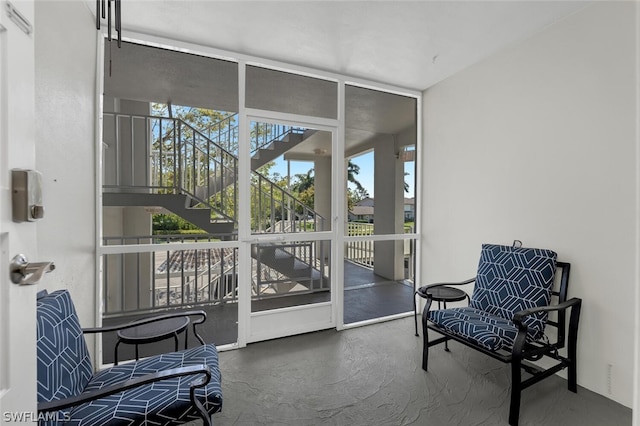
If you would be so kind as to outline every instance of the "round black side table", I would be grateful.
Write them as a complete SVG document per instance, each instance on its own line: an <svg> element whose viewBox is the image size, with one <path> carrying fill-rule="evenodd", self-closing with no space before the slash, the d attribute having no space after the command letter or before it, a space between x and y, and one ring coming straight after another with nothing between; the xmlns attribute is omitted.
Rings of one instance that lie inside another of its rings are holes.
<svg viewBox="0 0 640 426"><path fill-rule="evenodd" d="M136 360L139 360L138 345L155 342L173 337L175 341L175 351L178 352L178 334L186 330L190 320L188 316L183 317L169 318L117 331L117 340L114 351L114 365L118 365L118 348L121 343L131 344L135 345L135 352ZM185 350L187 347L187 337L185 337Z"/></svg>
<svg viewBox="0 0 640 426"><path fill-rule="evenodd" d="M438 301L438 309L440 309L440 303L442 302L445 310L446 308L446 302L452 302L461 301L465 299L469 299L469 295L462 290L457 288L443 285L443 286L428 288L424 286L417 289L414 294L414 314L416 311L416 295L426 299L430 293L433 301ZM415 325L415 336L419 336L418 332L417 315L414 315ZM445 344L445 350L448 351L448 346L446 341Z"/></svg>

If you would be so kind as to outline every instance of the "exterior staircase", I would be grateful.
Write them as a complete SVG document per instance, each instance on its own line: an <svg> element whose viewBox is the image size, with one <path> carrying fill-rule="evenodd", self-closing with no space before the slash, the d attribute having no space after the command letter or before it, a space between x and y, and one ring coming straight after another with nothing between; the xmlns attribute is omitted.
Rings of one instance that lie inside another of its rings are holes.
<svg viewBox="0 0 640 426"><path fill-rule="evenodd" d="M266 145L255 150L252 156L251 163L252 170L256 170L265 164L275 159L308 138L317 131L313 130L305 130L292 128L275 138Z"/></svg>
<svg viewBox="0 0 640 426"><path fill-rule="evenodd" d="M123 168L115 165L116 179L103 187L103 206L127 206L160 207L181 217L209 233L225 239L235 232L237 221L236 192L233 186L237 180L237 154L234 150L238 140L225 140L218 135L215 141L184 121L174 118L105 113L105 127L113 120L113 128L133 128L134 120L146 120L142 129L151 129L139 136L140 142L134 141L134 132L126 133L132 153L138 144L151 145L153 151L143 159L129 158L131 165L130 175L121 176ZM290 212L279 211L282 216L295 217L300 210L305 222L295 219L285 225L282 219L278 221L273 211L265 222L269 229L259 227L256 232L305 232L310 216L314 231L324 219L283 189L255 171L311 136L316 131L282 126L269 126L258 133L263 142L252 141L252 173L256 182L251 189L268 205L290 206ZM264 286L270 286L278 294L287 293L300 284L309 292L329 289L329 280L324 271L323 260L314 254L315 241L291 245L254 245L252 255L258 263L258 267L269 271L263 278L259 272L257 281L258 295ZM126 141L111 141L113 146L126 146ZM237 131L224 131L229 135L237 135ZM279 199L274 203L273 197L277 192ZM116 156L116 161L122 161L123 157ZM217 276L211 280L220 280Z"/></svg>
<svg viewBox="0 0 640 426"><path fill-rule="evenodd" d="M219 219L215 220L211 220L211 209L206 207L202 208L193 207L194 203L193 198L183 194L134 193L132 192L105 192L103 195L103 206L146 206L161 207L179 216L202 229L208 233L222 236L232 234L234 230L234 222L230 220Z"/></svg>
<svg viewBox="0 0 640 426"><path fill-rule="evenodd" d="M285 276L290 281L282 283L278 280L260 279L262 285L269 285L276 288L277 293L285 293L291 290L296 284L300 284L310 290L325 290L330 288L330 282L324 271L322 254L318 260L309 242L286 245L277 244L264 244L252 247L252 257L257 261L259 270L265 266L274 270Z"/></svg>

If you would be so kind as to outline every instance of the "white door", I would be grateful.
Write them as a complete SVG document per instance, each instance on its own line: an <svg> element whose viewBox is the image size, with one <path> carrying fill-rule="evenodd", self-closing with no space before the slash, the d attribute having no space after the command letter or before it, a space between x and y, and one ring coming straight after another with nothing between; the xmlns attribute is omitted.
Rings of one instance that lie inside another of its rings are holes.
<svg viewBox="0 0 640 426"><path fill-rule="evenodd" d="M36 224L32 222L14 223L12 219L11 196L11 169L35 169L34 112L34 40L31 26L34 21L34 1L13 1L2 1L0 12L0 417L0 424L33 424L36 408L36 332L35 307L36 285L18 286L9 280L9 262L16 254L22 253L31 261L37 261L36 238Z"/></svg>
<svg viewBox="0 0 640 426"><path fill-rule="evenodd" d="M252 254L240 271L251 271L251 276L241 282L252 284L244 290L251 295L248 343L336 327L336 282L333 268L335 231L332 219L335 200L333 188L334 147L337 131L335 127L312 122L302 124L294 118L281 113L282 119L271 119L249 116L247 133L250 137L251 167L257 169L250 172L250 178L243 188L249 188L250 202L249 214L238 226L250 236L241 239L241 250ZM294 191L285 182L287 176L297 183L304 175L313 192L313 197L303 197L301 188Z"/></svg>

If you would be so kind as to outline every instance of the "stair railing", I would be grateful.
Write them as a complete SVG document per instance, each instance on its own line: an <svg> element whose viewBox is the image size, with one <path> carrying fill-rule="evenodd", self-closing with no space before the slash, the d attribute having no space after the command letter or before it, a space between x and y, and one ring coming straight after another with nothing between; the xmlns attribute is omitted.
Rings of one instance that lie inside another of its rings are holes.
<svg viewBox="0 0 640 426"><path fill-rule="evenodd" d="M251 144L250 151L252 156L254 154L259 150L267 147L273 143L273 142L283 140L288 134L304 134L305 129L300 127L267 123L254 123L251 130Z"/></svg>
<svg viewBox="0 0 640 426"><path fill-rule="evenodd" d="M251 203L252 231L258 233L289 233L319 231L324 230L325 218L308 206L303 203L292 194L256 171L252 171L251 178Z"/></svg>
<svg viewBox="0 0 640 426"><path fill-rule="evenodd" d="M237 157L220 146L214 143L206 136L190 125L179 119L173 119L177 132L178 142L175 146L177 150L179 169L178 173L179 179L178 183L180 190L188 194L196 201L192 207L199 207L212 208L217 214L225 219L235 221L237 216L237 192L235 183L238 169Z"/></svg>
<svg viewBox="0 0 640 426"><path fill-rule="evenodd" d="M233 114L209 126L207 126L206 135L211 142L212 143L221 147L228 152L233 153L237 155L238 149L239 133L238 118L238 114ZM203 133L205 131L199 130Z"/></svg>
<svg viewBox="0 0 640 426"><path fill-rule="evenodd" d="M105 174L105 189L147 190L156 193L181 193L189 196L192 201L191 207L211 208L217 219L237 221L237 156L222 146L237 149L237 115L226 117L217 128L214 141L199 130L178 118L112 113L104 113L104 134L106 145L115 147L106 155ZM254 223L252 229L258 232L304 232L324 229L324 218L291 194L254 170L252 174L252 196L256 200L252 205ZM261 128L257 125L252 143L256 148L273 142L290 133L302 133L305 129L289 126L267 124ZM223 132L224 123L231 129ZM276 223L282 225L278 230Z"/></svg>
<svg viewBox="0 0 640 426"><path fill-rule="evenodd" d="M237 171L237 157L219 145L214 143L199 130L177 118L111 113L104 113L104 138L105 146L104 187L108 190L119 190L123 189L156 193L186 194L193 201L189 207L199 207L210 208L216 219L235 221L237 214L237 195L235 183ZM234 131L219 134L233 135ZM218 183L216 188L212 187L212 182ZM229 124L232 117L227 117Z"/></svg>

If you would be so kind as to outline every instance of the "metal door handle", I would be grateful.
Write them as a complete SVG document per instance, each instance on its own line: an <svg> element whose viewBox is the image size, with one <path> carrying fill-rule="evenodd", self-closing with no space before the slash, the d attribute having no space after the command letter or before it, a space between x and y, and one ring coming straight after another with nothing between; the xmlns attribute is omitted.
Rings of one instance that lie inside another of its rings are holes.
<svg viewBox="0 0 640 426"><path fill-rule="evenodd" d="M49 262L29 263L26 257L22 254L17 254L12 260L10 264L10 276L12 283L20 285L26 285L35 284L39 282L44 274L52 271L56 268L53 262Z"/></svg>

